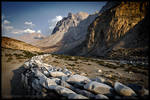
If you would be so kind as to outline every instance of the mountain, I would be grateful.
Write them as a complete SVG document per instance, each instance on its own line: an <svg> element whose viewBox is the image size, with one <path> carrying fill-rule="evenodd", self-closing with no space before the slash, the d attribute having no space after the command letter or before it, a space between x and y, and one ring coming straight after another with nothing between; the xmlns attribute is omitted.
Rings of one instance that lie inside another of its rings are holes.
<svg viewBox="0 0 150 100"><path fill-rule="evenodd" d="M16 36L12 38L25 42L29 44L34 45L34 41L35 42L39 40L41 40L46 37L42 34L40 33L27 33L23 34L20 36Z"/></svg>
<svg viewBox="0 0 150 100"><path fill-rule="evenodd" d="M63 53L77 46L84 41L85 37L86 37L88 25L90 25L95 18L96 18L98 14L97 13L90 15L88 13L82 12L80 12L76 14L68 13L68 16L63 18L61 21L57 22L56 26L53 31L51 35L47 37L42 40L37 41L35 44L35 45L44 48L42 49L48 52L52 52Z"/></svg>
<svg viewBox="0 0 150 100"><path fill-rule="evenodd" d="M1 47L15 49L21 50L32 51L42 52L39 48L26 43L18 40L6 37L2 37L2 40Z"/></svg>
<svg viewBox="0 0 150 100"><path fill-rule="evenodd" d="M97 57L109 57L116 58L129 57L133 58L136 56L146 56L148 51L148 45L149 35L148 30L149 20L148 9L149 3L147 2L132 2L126 1L128 2L109 2L102 8L101 13L92 23L88 28L88 33L85 41L84 41L77 47L71 50L70 53L74 55L99 56Z"/></svg>

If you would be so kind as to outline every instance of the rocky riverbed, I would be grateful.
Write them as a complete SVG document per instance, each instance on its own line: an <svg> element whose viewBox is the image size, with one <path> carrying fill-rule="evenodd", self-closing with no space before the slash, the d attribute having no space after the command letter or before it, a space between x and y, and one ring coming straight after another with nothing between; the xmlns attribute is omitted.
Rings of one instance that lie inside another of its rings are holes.
<svg viewBox="0 0 150 100"><path fill-rule="evenodd" d="M24 87L24 88L28 90L28 94L30 97L41 98L59 98L64 99L62 98L75 99L117 99L136 98L147 98L149 94L149 91L143 86L138 84L134 84L128 83L130 84L124 84L117 80L112 81L109 79L102 77L98 76L88 77L85 72L80 74L72 71L65 67L64 68L60 66L55 66L48 63L45 63L43 59L47 58L48 57L52 55L48 54L43 54L45 55L35 56L33 57L28 61L24 63L24 70L22 74L21 72L21 80ZM98 72L102 72L101 68L100 70L99 68Z"/></svg>

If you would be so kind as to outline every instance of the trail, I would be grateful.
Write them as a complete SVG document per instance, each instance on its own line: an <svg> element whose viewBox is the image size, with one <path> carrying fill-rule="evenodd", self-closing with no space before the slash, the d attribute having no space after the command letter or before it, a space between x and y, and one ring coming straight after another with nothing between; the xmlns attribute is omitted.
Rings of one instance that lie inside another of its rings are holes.
<svg viewBox="0 0 150 100"><path fill-rule="evenodd" d="M23 70L23 68L21 67L26 60L24 60L20 62L12 63L14 60L10 62L2 61L2 70L1 77L2 81L1 79L2 83L1 85L2 91L2 98L9 98L16 97L21 94L23 94L24 90L21 85L20 82L20 75L19 75Z"/></svg>

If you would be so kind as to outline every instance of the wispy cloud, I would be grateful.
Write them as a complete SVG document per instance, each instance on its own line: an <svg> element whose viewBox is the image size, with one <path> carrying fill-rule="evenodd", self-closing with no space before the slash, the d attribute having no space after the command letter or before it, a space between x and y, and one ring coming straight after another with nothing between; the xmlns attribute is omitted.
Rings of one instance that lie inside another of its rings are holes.
<svg viewBox="0 0 150 100"><path fill-rule="evenodd" d="M24 24L31 27L35 26L36 25L31 22L25 21L25 23Z"/></svg>
<svg viewBox="0 0 150 100"><path fill-rule="evenodd" d="M52 18L52 22L57 22L61 20L62 20L63 17L61 16L56 16L53 20Z"/></svg>
<svg viewBox="0 0 150 100"><path fill-rule="evenodd" d="M62 20L64 18L61 16L57 16L51 20L48 20L49 25L49 29L51 33L52 31L56 25L58 21Z"/></svg>
<svg viewBox="0 0 150 100"><path fill-rule="evenodd" d="M41 30L38 30L37 33L41 33Z"/></svg>
<svg viewBox="0 0 150 100"><path fill-rule="evenodd" d="M37 31L27 28L29 29L26 29L22 32L27 33L35 33Z"/></svg>
<svg viewBox="0 0 150 100"><path fill-rule="evenodd" d="M6 20L4 20L4 24L10 24L10 21Z"/></svg>

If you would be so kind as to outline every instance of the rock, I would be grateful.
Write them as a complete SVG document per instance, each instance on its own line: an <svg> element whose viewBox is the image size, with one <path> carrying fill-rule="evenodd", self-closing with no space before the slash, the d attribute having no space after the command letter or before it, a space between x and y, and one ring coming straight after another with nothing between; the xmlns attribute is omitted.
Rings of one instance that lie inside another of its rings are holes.
<svg viewBox="0 0 150 100"><path fill-rule="evenodd" d="M136 93L130 88L126 86L119 82L115 82L114 88L117 93L124 96L136 96Z"/></svg>
<svg viewBox="0 0 150 100"><path fill-rule="evenodd" d="M100 69L97 71L101 73L103 71Z"/></svg>
<svg viewBox="0 0 150 100"><path fill-rule="evenodd" d="M77 75L73 75L68 78L67 82L74 83L79 83L87 81L88 83L90 80L90 79L84 76L83 76L76 74Z"/></svg>
<svg viewBox="0 0 150 100"><path fill-rule="evenodd" d="M21 74L21 82L24 83L25 77L25 76L22 72Z"/></svg>
<svg viewBox="0 0 150 100"><path fill-rule="evenodd" d="M108 85L112 87L114 87L114 82L108 79L107 80L103 82L103 83Z"/></svg>
<svg viewBox="0 0 150 100"><path fill-rule="evenodd" d="M145 96L149 96L149 90L145 89L144 90L144 94L143 95Z"/></svg>
<svg viewBox="0 0 150 100"><path fill-rule="evenodd" d="M112 78L112 74L107 74L104 76L111 78Z"/></svg>
<svg viewBox="0 0 150 100"><path fill-rule="evenodd" d="M63 96L64 96L68 97L70 93L71 94L76 94L76 93L69 89L59 85L53 85L49 88L55 90L57 93Z"/></svg>
<svg viewBox="0 0 150 100"><path fill-rule="evenodd" d="M43 71L43 74L47 76L48 77L49 76L49 72L47 71Z"/></svg>
<svg viewBox="0 0 150 100"><path fill-rule="evenodd" d="M114 99L121 99L121 97L119 96L115 96Z"/></svg>
<svg viewBox="0 0 150 100"><path fill-rule="evenodd" d="M55 81L56 80L54 80L47 78L46 83L48 87L48 88L52 85L57 85Z"/></svg>
<svg viewBox="0 0 150 100"><path fill-rule="evenodd" d="M72 72L70 71L66 71L64 72L67 76L72 75Z"/></svg>
<svg viewBox="0 0 150 100"><path fill-rule="evenodd" d="M84 73L79 74L82 76L86 76L88 74Z"/></svg>
<svg viewBox="0 0 150 100"><path fill-rule="evenodd" d="M30 68L29 63L28 61L24 63L24 67L27 69L29 69Z"/></svg>
<svg viewBox="0 0 150 100"><path fill-rule="evenodd" d="M134 84L128 84L128 88L129 86L132 90L133 88L133 92L134 91L139 95L143 95L144 93L144 87L140 85Z"/></svg>
<svg viewBox="0 0 150 100"><path fill-rule="evenodd" d="M104 78L100 77L95 77L97 78L93 78L90 80L102 83L106 81Z"/></svg>
<svg viewBox="0 0 150 100"><path fill-rule="evenodd" d="M68 83L64 81L61 80L61 86L68 88L72 90L75 90L75 87L74 87Z"/></svg>
<svg viewBox="0 0 150 100"><path fill-rule="evenodd" d="M40 82L41 86L43 86L43 87L48 89L48 83L46 82L46 78L42 77L39 77L40 81L39 79L39 84Z"/></svg>
<svg viewBox="0 0 150 100"><path fill-rule="evenodd" d="M101 94L97 94L95 97L95 99L110 99L106 96Z"/></svg>
<svg viewBox="0 0 150 100"><path fill-rule="evenodd" d="M81 94L87 97L92 99L95 98L95 95L89 91L83 90L76 88L72 91L74 91L79 94Z"/></svg>
<svg viewBox="0 0 150 100"><path fill-rule="evenodd" d="M65 76L61 76L61 78L60 79L64 81L68 80L69 77Z"/></svg>
<svg viewBox="0 0 150 100"><path fill-rule="evenodd" d="M62 81L58 78L52 78L51 80L55 81L57 84L60 84L60 81Z"/></svg>
<svg viewBox="0 0 150 100"><path fill-rule="evenodd" d="M105 84L94 81L91 81L85 85L84 84L84 88L90 91L94 92L98 94L111 94L111 93L113 89L109 86Z"/></svg>
<svg viewBox="0 0 150 100"><path fill-rule="evenodd" d="M131 100L136 99L137 100L138 98L134 96L123 96L122 99L133 99Z"/></svg>
<svg viewBox="0 0 150 100"><path fill-rule="evenodd" d="M34 69L35 76L40 78L41 77L46 78L46 76L41 72L37 69Z"/></svg>
<svg viewBox="0 0 150 100"><path fill-rule="evenodd" d="M44 92L40 93L42 94L42 97L46 97L48 95Z"/></svg>
<svg viewBox="0 0 150 100"><path fill-rule="evenodd" d="M25 81L25 86L28 86L28 80L27 76L24 77Z"/></svg>
<svg viewBox="0 0 150 100"><path fill-rule="evenodd" d="M50 74L52 77L56 77L67 76L67 75L62 72L50 72Z"/></svg>
<svg viewBox="0 0 150 100"><path fill-rule="evenodd" d="M57 71L62 71L62 68L57 68Z"/></svg>
<svg viewBox="0 0 150 100"><path fill-rule="evenodd" d="M38 80L36 79L34 79L32 83L33 90L34 88L35 90L40 92L42 89L42 87L40 85Z"/></svg>
<svg viewBox="0 0 150 100"><path fill-rule="evenodd" d="M68 97L68 99L88 99L88 98L82 95L78 94L70 94Z"/></svg>

